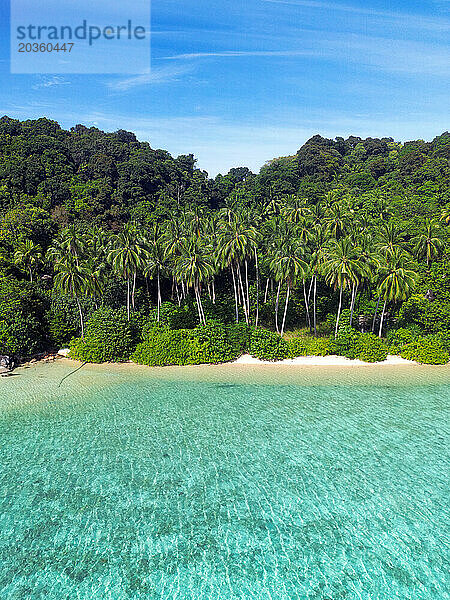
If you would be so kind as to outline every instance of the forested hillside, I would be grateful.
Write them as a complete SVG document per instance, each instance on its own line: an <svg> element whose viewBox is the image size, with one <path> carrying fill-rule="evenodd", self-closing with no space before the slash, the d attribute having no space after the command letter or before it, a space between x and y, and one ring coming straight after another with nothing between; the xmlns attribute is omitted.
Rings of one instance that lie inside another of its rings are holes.
<svg viewBox="0 0 450 600"><path fill-rule="evenodd" d="M258 346L274 345L273 357L295 351L277 348L286 342L260 328L279 332L294 331L298 349L329 336L335 345L325 350L344 353L346 344L354 347L356 337L374 331L396 351L432 349L444 360L450 344L450 285L448 271L450 220L450 134L446 132L429 142L421 140L399 143L390 138L310 138L295 155L271 160L256 175L244 166L212 179L197 167L194 155L172 156L122 129L110 134L78 124L67 132L55 122L44 118L22 122L3 116L0 121L0 354L24 355L74 341L80 357L87 353L91 359L128 358L139 342L148 345L154 323L173 332L197 329L243 322ZM122 338L126 329L130 344L121 352L96 353L85 339L85 323L97 349L101 336ZM207 355L217 361L223 356L219 353Z"/></svg>

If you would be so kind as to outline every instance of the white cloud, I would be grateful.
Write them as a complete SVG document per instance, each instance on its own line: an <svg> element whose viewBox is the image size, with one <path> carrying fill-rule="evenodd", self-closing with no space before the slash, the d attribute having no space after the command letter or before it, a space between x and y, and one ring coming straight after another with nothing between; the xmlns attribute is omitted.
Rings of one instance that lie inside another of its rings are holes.
<svg viewBox="0 0 450 600"><path fill-rule="evenodd" d="M112 81L108 81L107 85L110 89L118 91L127 91L136 87L146 85L168 83L179 80L181 76L186 74L192 71L192 67L187 65L181 66L172 66L153 69L141 74L127 78Z"/></svg>
<svg viewBox="0 0 450 600"><path fill-rule="evenodd" d="M53 87L63 85L70 85L70 82L59 76L55 76L50 78L45 78L40 82L37 83L32 86L33 89L40 89Z"/></svg>
<svg viewBox="0 0 450 600"><path fill-rule="evenodd" d="M344 12L356 15L371 17L376 17L396 23L401 23L403 27L411 26L416 28L440 31L450 31L450 20L444 18L421 15L380 10L375 9L336 3L326 2L318 0L262 0L263 2L296 6L300 7L337 12Z"/></svg>

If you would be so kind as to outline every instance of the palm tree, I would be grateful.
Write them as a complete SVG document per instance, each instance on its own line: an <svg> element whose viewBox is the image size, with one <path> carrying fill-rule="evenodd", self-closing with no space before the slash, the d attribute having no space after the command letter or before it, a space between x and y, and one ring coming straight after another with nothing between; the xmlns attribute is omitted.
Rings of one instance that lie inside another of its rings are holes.
<svg viewBox="0 0 450 600"><path fill-rule="evenodd" d="M352 242L350 238L344 238L340 240L332 240L330 247L323 262L322 270L328 283L334 286L335 289L339 289L339 303L335 331L335 338L338 331L340 315L342 307L342 296L344 291L351 288L354 284L358 283L361 272L361 265L359 261L359 253L357 248Z"/></svg>
<svg viewBox="0 0 450 600"><path fill-rule="evenodd" d="M380 264L379 274L380 276L380 282L378 286L378 293L384 300L384 304L381 317L379 331L379 336L381 338L386 306L388 302L396 302L407 299L411 294L418 280L418 274L413 270L409 255L397 247L392 250L389 250Z"/></svg>
<svg viewBox="0 0 450 600"><path fill-rule="evenodd" d="M127 284L127 316L130 321L130 306L131 280L135 281L136 274L141 269L145 268L145 265L149 258L149 253L145 246L145 242L142 236L139 235L134 225L127 225L121 232L112 239L110 249L107 256L108 262L110 262L115 272L126 280Z"/></svg>
<svg viewBox="0 0 450 600"><path fill-rule="evenodd" d="M444 246L444 242L443 233L438 223L432 219L426 219L424 225L424 231L412 239L412 243L414 244L414 252L418 258L426 258L428 269L433 259L437 258L440 254Z"/></svg>
<svg viewBox="0 0 450 600"><path fill-rule="evenodd" d="M450 204L447 205L447 206L442 209L441 216L441 220L444 221L445 224L450 225Z"/></svg>
<svg viewBox="0 0 450 600"><path fill-rule="evenodd" d="M57 263L57 271L54 280L55 287L60 290L63 294L67 294L75 298L80 316L81 337L84 338L84 322L80 299L84 295L89 292L94 293L97 291L97 283L95 279L92 275L92 271L87 267L76 262L74 258L69 258L64 262Z"/></svg>
<svg viewBox="0 0 450 600"><path fill-rule="evenodd" d="M148 241L148 252L147 263L143 269L145 277L149 277L152 279L156 274L157 284L157 321L160 322L160 310L162 301L161 294L161 274L163 273L166 266L166 255L164 245L163 243L157 227L155 226L153 230L153 234Z"/></svg>
<svg viewBox="0 0 450 600"><path fill-rule="evenodd" d="M14 264L20 268L23 272L28 272L31 283L33 280L33 272L42 261L42 252L40 246L36 244L30 239L25 240L20 242L17 249L14 254Z"/></svg>
<svg viewBox="0 0 450 600"><path fill-rule="evenodd" d="M174 267L174 273L178 280L182 280L186 282L187 286L194 289L199 317L200 323L206 324L206 320L201 299L201 284L209 279L214 274L214 261L212 255L212 247L205 244L201 241L201 238L191 237L185 241L180 250L180 255L176 257Z"/></svg>
<svg viewBox="0 0 450 600"><path fill-rule="evenodd" d="M332 237L338 240L346 234L349 218L349 214L346 206L341 202L336 202L325 212L325 222L327 223L328 231Z"/></svg>
<svg viewBox="0 0 450 600"><path fill-rule="evenodd" d="M235 299L236 317L236 323L239 319L238 305L240 296L247 324L249 323L249 293L248 270L248 260L252 258L257 247L258 233L255 227L248 225L235 216L229 221L222 221L219 225L217 238L218 250L222 265L231 269ZM245 278L246 286L244 287L241 269L242 261L245 265Z"/></svg>
<svg viewBox="0 0 450 600"><path fill-rule="evenodd" d="M270 259L269 266L274 275L275 279L279 282L285 282L287 287L284 311L280 335L282 336L284 332L286 318L291 288L295 283L299 277L305 279L309 270L307 263L301 258L302 252L302 247L297 239L288 238L280 249Z"/></svg>

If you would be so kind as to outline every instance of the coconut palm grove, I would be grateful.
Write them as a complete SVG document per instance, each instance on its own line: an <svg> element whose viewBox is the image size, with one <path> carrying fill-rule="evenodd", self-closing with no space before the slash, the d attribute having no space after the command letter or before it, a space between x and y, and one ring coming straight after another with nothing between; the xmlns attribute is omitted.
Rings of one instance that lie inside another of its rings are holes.
<svg viewBox="0 0 450 600"><path fill-rule="evenodd" d="M108 133L78 124L68 132L47 117L23 122L5 116L0 119L0 354L26 360L39 353L70 346L70 356L87 362L129 361L150 365L216 363L232 360L247 352L266 361L306 355L337 354L370 362L382 361L391 353L423 363L444 364L450 360L450 290L449 261L450 217L450 134L446 132L430 141L418 140L402 143L388 137L379 139L357 137L326 139L316 134L293 155L269 160L256 175L244 166L212 179L197 167L194 155L172 156L124 130Z"/></svg>

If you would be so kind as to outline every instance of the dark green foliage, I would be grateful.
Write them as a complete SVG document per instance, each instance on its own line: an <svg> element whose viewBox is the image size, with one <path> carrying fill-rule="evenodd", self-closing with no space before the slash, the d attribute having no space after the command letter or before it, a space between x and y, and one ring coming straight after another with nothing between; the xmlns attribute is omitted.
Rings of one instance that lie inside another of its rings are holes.
<svg viewBox="0 0 450 600"><path fill-rule="evenodd" d="M410 326L400 328L393 330L389 331L387 335L387 342L392 346L402 346L415 340L421 337L422 332L420 328L416 325L408 325Z"/></svg>
<svg viewBox="0 0 450 600"><path fill-rule="evenodd" d="M204 356L204 347L200 346L193 330L170 330L162 331L154 328L152 336L147 332L146 340L138 345L136 351L132 354L131 358L135 363L151 366L186 365L191 364L196 364Z"/></svg>
<svg viewBox="0 0 450 600"><path fill-rule="evenodd" d="M170 302L163 302L160 308L160 322L165 325L170 329L190 329L195 327L198 323L198 317L194 302L186 302L179 306ZM152 309L151 314L152 317L156 322L157 318L157 309Z"/></svg>
<svg viewBox="0 0 450 600"><path fill-rule="evenodd" d="M304 339L300 338L293 338L288 342L289 346L289 357L292 358L304 356L308 355L307 343Z"/></svg>
<svg viewBox="0 0 450 600"><path fill-rule="evenodd" d="M67 131L47 118L21 122L4 116L0 121L0 275L41 282L24 295L12 293L10 309L0 309L1 348L20 353L66 343L70 337L80 335L79 301L86 321L98 304L119 310L129 299L127 283L133 287L132 319L129 325L134 344L140 341L141 331L147 331L144 344L170 330L196 330L194 344L188 334L175 334L182 347L187 338L192 349L178 360L202 362L228 360L253 346L256 352L273 359L289 355L337 352L356 357L358 342L369 359L385 352L372 337L360 338L349 327L352 280L344 286L338 339L294 341L287 346L273 334L253 333L246 326L236 325L231 266L223 266L223 256L217 256L219 214L222 226L231 216L217 210L232 207L232 219L256 224L259 267L258 286L252 248L238 266L249 301L248 314L244 316L242 290L239 311L240 320L255 323L258 297L260 326L280 329L274 318L277 287L269 262L276 244L267 242L280 228L279 245L286 247L297 222L309 267L313 256L317 225L322 226L325 247L330 234L337 240L350 236L353 245L368 237L366 260L376 258L378 237L386 224L399 228L401 249L412 255L412 269L421 276L415 294L402 305L403 297L389 300L384 317L385 332L398 316L397 327L417 330L415 339L401 339L401 333L389 341L393 352L423 336L450 331L450 286L448 249L450 217L445 217L450 201L450 134L446 132L428 143L420 140L401 144L392 139L311 137L294 155L270 160L257 175L242 166L208 181L207 174L196 168L193 154L174 158L162 150L155 150L125 130L109 133L79 125ZM156 322L156 271L148 257L128 279L113 271L108 257L112 233L120 232L132 220L144 237L164 247L157 269L162 299L183 298L182 303L164 302L160 310L161 327L154 336L145 316ZM85 249L78 253L88 289L64 287L67 298L52 293L50 310L46 294L35 290L58 282L58 263L74 253L65 244L60 255L44 256L49 246L57 246L67 225L72 225L76 236L83 232ZM205 319L195 301L192 283L174 286L175 266L182 241L208 240L199 253L213 269L216 295L214 303L212 273L199 284ZM340 290L319 268L316 303L319 334L333 335ZM372 316L378 303L376 261L367 260L372 278L364 276L358 281L353 326L358 327L358 315ZM286 315L286 328L308 327L303 290L303 275L297 275L292 283ZM425 231L426 219L432 219L439 247L428 262L413 240ZM97 337L87 354L96 358L114 355L125 357L127 349L101 350ZM34 242L42 253L35 252L32 270L19 255L25 242ZM279 301L279 322L283 313L288 279L282 277ZM305 282L311 316L311 275L308 271ZM226 325L208 324L202 331L197 324L211 318ZM305 204L292 220L292 207ZM263 300L266 278L273 279ZM283 231L278 220L291 225ZM158 361L175 360L175 354ZM92 234L93 223L99 235ZM439 344L438 338L425 338Z"/></svg>
<svg viewBox="0 0 450 600"><path fill-rule="evenodd" d="M436 343L436 340L428 338L419 338L419 339L404 346L401 351L402 358L415 361L426 364L447 364L450 359L448 350L442 345Z"/></svg>
<svg viewBox="0 0 450 600"><path fill-rule="evenodd" d="M5 278L0 278L0 354L11 355L30 355L43 348L46 342L45 321L41 310L46 307L44 298L37 293L32 285Z"/></svg>
<svg viewBox="0 0 450 600"><path fill-rule="evenodd" d="M346 357L350 359L355 359L357 356L357 346L360 334L348 325L340 327L336 338L332 340L330 345L332 353Z"/></svg>
<svg viewBox="0 0 450 600"><path fill-rule="evenodd" d="M387 359L388 351L388 347L382 340L372 333L359 334L356 346L356 358L362 361L371 363L374 362L381 362Z"/></svg>
<svg viewBox="0 0 450 600"><path fill-rule="evenodd" d="M162 326L148 325L144 330L143 337L144 341L139 345L131 358L137 363L152 366L178 365L219 363L234 360L242 354L242 348L247 347L249 334L248 328L240 326L228 326L220 322L208 321L206 325L191 329L170 330Z"/></svg>
<svg viewBox="0 0 450 600"><path fill-rule="evenodd" d="M336 339L330 338L329 349L330 353L346 357L350 359L357 359L366 362L377 362L386 360L388 352L388 347L382 340L372 333L360 333L347 325L339 329Z"/></svg>
<svg viewBox="0 0 450 600"><path fill-rule="evenodd" d="M244 323L240 322L241 323L234 323L227 326L227 334L228 340L231 346L233 355L238 357L247 352L250 346L250 340L253 329Z"/></svg>
<svg viewBox="0 0 450 600"><path fill-rule="evenodd" d="M76 302L73 298L54 293L51 302L50 309L47 314L47 318L49 330L49 338L52 346L60 348L67 345L73 337L80 335L80 318L78 308ZM92 300L84 298L82 301L82 308L86 319L95 309L94 304Z"/></svg>
<svg viewBox="0 0 450 600"><path fill-rule="evenodd" d="M132 323L128 321L126 311L122 309L116 310L104 307L94 312L88 322L84 339L74 338L70 343L70 357L80 360L95 363L110 362L118 362L128 360L136 345L136 333Z"/></svg>
<svg viewBox="0 0 450 600"><path fill-rule="evenodd" d="M249 352L252 356L261 360L270 361L282 360L289 357L289 344L276 333L263 329L259 328L254 330L251 335Z"/></svg>
<svg viewBox="0 0 450 600"><path fill-rule="evenodd" d="M432 302L419 295L413 295L403 304L399 312L399 325L406 325L413 324L419 327L425 333L436 333L442 331L450 331L450 302L436 300Z"/></svg>

